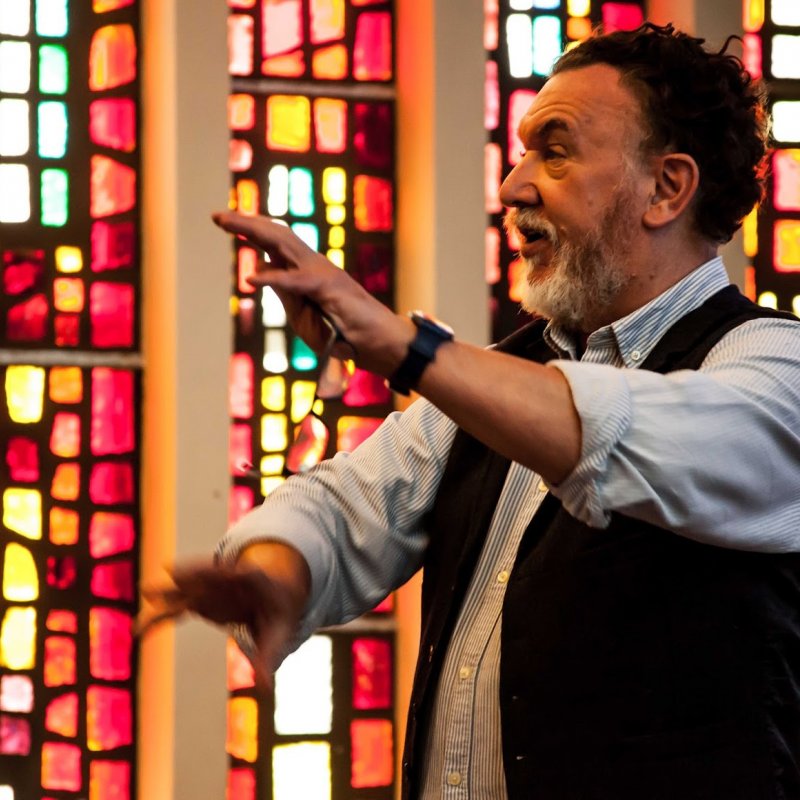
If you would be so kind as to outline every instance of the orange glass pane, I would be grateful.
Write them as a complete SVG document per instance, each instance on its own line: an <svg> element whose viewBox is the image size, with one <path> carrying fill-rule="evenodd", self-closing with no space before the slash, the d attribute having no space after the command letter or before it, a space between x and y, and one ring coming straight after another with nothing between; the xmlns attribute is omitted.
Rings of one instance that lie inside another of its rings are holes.
<svg viewBox="0 0 800 800"><path fill-rule="evenodd" d="M64 501L73 501L78 498L80 490L80 466L76 463L63 463L56 466L51 486L51 495L54 499Z"/></svg>
<svg viewBox="0 0 800 800"><path fill-rule="evenodd" d="M306 152L310 149L311 137L310 131L311 113L310 99L302 96L281 95L272 95L267 101L266 145L269 149L276 150L299 152Z"/></svg>
<svg viewBox="0 0 800 800"><path fill-rule="evenodd" d="M302 0L262 0L262 48L264 56L267 57L297 49L303 42Z"/></svg>
<svg viewBox="0 0 800 800"><path fill-rule="evenodd" d="M93 751L106 751L132 743L132 713L131 694L128 690L102 686L89 686L87 693L87 747Z"/></svg>
<svg viewBox="0 0 800 800"><path fill-rule="evenodd" d="M58 403L77 403L81 401L83 396L82 375L80 367L52 367L49 374L49 396L52 401Z"/></svg>
<svg viewBox="0 0 800 800"><path fill-rule="evenodd" d="M90 106L90 120L89 127L90 137L93 143L113 149L125 152L133 152L136 146L136 108L133 100L129 98L103 98L92 102Z"/></svg>
<svg viewBox="0 0 800 800"><path fill-rule="evenodd" d="M90 672L93 677L104 680L128 680L131 676L132 635L131 630L132 620L130 615L115 609L96 607L90 610L89 626L90 638Z"/></svg>
<svg viewBox="0 0 800 800"><path fill-rule="evenodd" d="M238 251L238 290L242 293L253 293L255 290L252 284L248 283L247 279L255 275L258 257L256 251L251 248L243 247Z"/></svg>
<svg viewBox="0 0 800 800"><path fill-rule="evenodd" d="M358 719L351 722L351 750L352 754L351 771L351 785L355 788L386 786L391 784L393 777L393 737L392 724L389 720L371 719Z"/></svg>
<svg viewBox="0 0 800 800"><path fill-rule="evenodd" d="M227 107L228 115L228 125L231 130L249 130L253 128L255 123L255 101L253 96L245 94L233 94L228 97Z"/></svg>
<svg viewBox="0 0 800 800"><path fill-rule="evenodd" d="M58 697L48 703L45 712L45 730L63 736L73 738L77 735L79 706L77 693L70 693Z"/></svg>
<svg viewBox="0 0 800 800"><path fill-rule="evenodd" d="M228 0L228 6L231 8L241 9L245 9L254 8L256 5L256 0Z"/></svg>
<svg viewBox="0 0 800 800"><path fill-rule="evenodd" d="M774 268L779 272L800 272L800 220L780 220L775 223L774 234Z"/></svg>
<svg viewBox="0 0 800 800"><path fill-rule="evenodd" d="M105 217L125 212L133 208L136 202L136 173L134 169L105 156L95 154L91 159L90 198L90 213L93 218Z"/></svg>
<svg viewBox="0 0 800 800"><path fill-rule="evenodd" d="M315 79L328 80L338 80L346 78L348 73L348 49L343 45L332 45L315 51L312 56L312 74Z"/></svg>
<svg viewBox="0 0 800 800"><path fill-rule="evenodd" d="M234 640L229 638L226 647L227 675L227 685L228 691L232 692L239 689L251 688L255 685L254 676L254 671L251 663L242 652Z"/></svg>
<svg viewBox="0 0 800 800"><path fill-rule="evenodd" d="M237 209L241 214L252 215L256 215L259 211L259 187L255 180L243 179L236 182Z"/></svg>
<svg viewBox="0 0 800 800"><path fill-rule="evenodd" d="M257 730L258 714L257 700L250 697L236 697L228 699L226 751L233 757L252 763L256 760L258 752Z"/></svg>
<svg viewBox="0 0 800 800"><path fill-rule="evenodd" d="M263 61L261 67L262 74L271 76L292 77L299 77L303 75L305 71L305 63L303 51L298 50L292 53L268 58Z"/></svg>
<svg viewBox="0 0 800 800"><path fill-rule="evenodd" d="M81 751L79 747L70 744L54 742L45 742L42 747L41 772L41 784L44 789L77 792L81 789Z"/></svg>
<svg viewBox="0 0 800 800"><path fill-rule="evenodd" d="M378 418L347 416L341 416L337 422L337 450L350 452L375 431L384 420Z"/></svg>
<svg viewBox="0 0 800 800"><path fill-rule="evenodd" d="M130 774L131 766L129 762L117 761L93 760L90 765L89 792L89 800L130 800Z"/></svg>
<svg viewBox="0 0 800 800"><path fill-rule="evenodd" d="M93 11L96 13L101 13L129 6L133 4L134 0L93 0Z"/></svg>
<svg viewBox="0 0 800 800"><path fill-rule="evenodd" d="M50 512L49 517L49 538L52 543L58 545L71 545L78 542L79 534L79 513L74 510L57 507L53 507Z"/></svg>
<svg viewBox="0 0 800 800"><path fill-rule="evenodd" d="M46 628L51 631L60 632L77 633L77 617L76 612L64 610L50 610L46 620Z"/></svg>
<svg viewBox="0 0 800 800"><path fill-rule="evenodd" d="M582 41L590 36L592 30L590 20L585 17L570 17L567 21L566 31L568 39Z"/></svg>
<svg viewBox="0 0 800 800"><path fill-rule="evenodd" d="M89 545L90 553L93 558L102 558L131 550L135 541L135 531L132 517L125 514L106 512L97 512L91 517L89 532Z"/></svg>
<svg viewBox="0 0 800 800"><path fill-rule="evenodd" d="M313 44L325 43L343 38L345 33L345 0L310 0L310 39Z"/></svg>
<svg viewBox="0 0 800 800"><path fill-rule="evenodd" d="M356 228L362 231L391 231L393 227L393 208L392 183L387 179L364 175L357 175L354 180L354 212Z"/></svg>
<svg viewBox="0 0 800 800"><path fill-rule="evenodd" d="M353 75L356 80L367 81L386 81L392 78L392 28L391 17L388 12L363 12L357 20L353 60Z"/></svg>
<svg viewBox="0 0 800 800"><path fill-rule="evenodd" d="M253 152L252 147L249 142L238 139L230 139L229 145L228 169L232 172L244 172L251 168L253 160Z"/></svg>
<svg viewBox="0 0 800 800"><path fill-rule="evenodd" d="M136 42L132 26L126 24L105 26L97 30L92 38L89 57L89 86L92 91L103 91L129 83L136 78Z"/></svg>
<svg viewBox="0 0 800 800"><path fill-rule="evenodd" d="M133 372L108 368L93 368L92 373L92 399L91 452L96 455L120 454L132 452L134 448L134 425Z"/></svg>
<svg viewBox="0 0 800 800"><path fill-rule="evenodd" d="M73 639L61 636L50 636L45 639L44 680L45 686L52 687L76 684L76 646Z"/></svg>
<svg viewBox="0 0 800 800"><path fill-rule="evenodd" d="M800 211L800 149L775 150L773 159L774 191L774 207L780 211Z"/></svg>
<svg viewBox="0 0 800 800"><path fill-rule="evenodd" d="M229 389L229 415L234 418L247 419L251 418L253 414L254 378L254 366L252 356L246 353L231 354L229 365L228 385Z"/></svg>
<svg viewBox="0 0 800 800"><path fill-rule="evenodd" d="M228 70L231 75L247 76L253 72L254 52L254 19L249 15L232 14L228 16L227 22Z"/></svg>
<svg viewBox="0 0 800 800"><path fill-rule="evenodd" d="M54 455L64 458L71 458L80 455L81 435L81 426L79 414L60 412L55 415L51 432L50 443L50 450Z"/></svg>
<svg viewBox="0 0 800 800"><path fill-rule="evenodd" d="M347 102L343 100L326 98L321 98L314 101L314 126L316 141L316 149L320 152L339 153L344 152L347 145Z"/></svg>

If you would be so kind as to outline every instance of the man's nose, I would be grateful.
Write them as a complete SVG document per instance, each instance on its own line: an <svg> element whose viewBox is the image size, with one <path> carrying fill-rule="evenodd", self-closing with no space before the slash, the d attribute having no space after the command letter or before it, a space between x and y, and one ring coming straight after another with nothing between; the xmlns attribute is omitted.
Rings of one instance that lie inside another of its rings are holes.
<svg viewBox="0 0 800 800"><path fill-rule="evenodd" d="M514 167L505 179L500 187L499 196L501 203L507 207L527 207L539 205L541 201L539 193L530 173L530 168L525 162L525 155L522 160Z"/></svg>

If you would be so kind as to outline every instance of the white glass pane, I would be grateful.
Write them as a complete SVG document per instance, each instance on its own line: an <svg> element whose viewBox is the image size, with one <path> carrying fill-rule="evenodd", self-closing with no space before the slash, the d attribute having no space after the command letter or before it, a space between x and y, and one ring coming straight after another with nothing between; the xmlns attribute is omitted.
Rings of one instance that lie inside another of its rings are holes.
<svg viewBox="0 0 800 800"><path fill-rule="evenodd" d="M797 0L772 0L772 7L771 14L772 20L775 24L789 26L800 26L800 2Z"/></svg>
<svg viewBox="0 0 800 800"><path fill-rule="evenodd" d="M38 126L39 156L45 158L61 158L66 154L68 130L67 112L66 105L60 102L41 102L38 109Z"/></svg>
<svg viewBox="0 0 800 800"><path fill-rule="evenodd" d="M509 60L509 66L512 77L522 78L531 77L533 70L532 33L532 23L530 18L523 14L513 14L508 17L506 25L506 32Z"/></svg>
<svg viewBox="0 0 800 800"><path fill-rule="evenodd" d="M296 651L287 657L275 676L275 732L281 735L296 734L324 734L330 732L332 723L332 642L329 636L313 636Z"/></svg>
<svg viewBox="0 0 800 800"><path fill-rule="evenodd" d="M29 113L29 105L27 101L19 99L1 99L0 104L0 156L19 156L27 153L30 146Z"/></svg>
<svg viewBox="0 0 800 800"><path fill-rule="evenodd" d="M779 101L774 104L773 109L773 133L774 139L780 142L792 143L800 142L800 101Z"/></svg>
<svg viewBox="0 0 800 800"><path fill-rule="evenodd" d="M289 173L288 168L282 165L276 165L271 168L268 175L267 212L269 216L283 216L288 212L289 202Z"/></svg>
<svg viewBox="0 0 800 800"><path fill-rule="evenodd" d="M29 43L12 41L2 41L0 45L0 93L16 93L20 94L28 92L30 88L31 49Z"/></svg>
<svg viewBox="0 0 800 800"><path fill-rule="evenodd" d="M331 800L331 790L330 745L323 742L302 742L295 744L276 746L273 750L272 758L273 786L273 800Z"/></svg>
<svg viewBox="0 0 800 800"><path fill-rule="evenodd" d="M262 291L262 321L264 326L270 328L276 328L285 326L287 322L286 313L283 305L274 290L270 287L264 287Z"/></svg>
<svg viewBox="0 0 800 800"><path fill-rule="evenodd" d="M549 75L554 62L561 53L561 23L558 17L550 16L539 16L534 19L533 26L533 71L537 74L543 76Z"/></svg>
<svg viewBox="0 0 800 800"><path fill-rule="evenodd" d="M17 36L24 36L28 34L30 30L30 17L31 7L30 0L0 0L0 34L7 34Z"/></svg>
<svg viewBox="0 0 800 800"><path fill-rule="evenodd" d="M10 164L0 164L0 223L15 223L27 221L30 217L30 177L28 168L24 165Z"/></svg>
<svg viewBox="0 0 800 800"><path fill-rule="evenodd" d="M288 361L286 345L286 337L284 331L280 330L266 330L265 335L264 354L262 362L266 372L271 373L278 374L286 372L289 366Z"/></svg>
<svg viewBox="0 0 800 800"><path fill-rule="evenodd" d="M772 40L772 54L771 71L774 77L795 79L800 78L800 35L779 35L774 36Z"/></svg>
<svg viewBox="0 0 800 800"><path fill-rule="evenodd" d="M534 5L534 0L510 0L510 9L517 11L527 11L532 9Z"/></svg>
<svg viewBox="0 0 800 800"><path fill-rule="evenodd" d="M36 5L35 21L37 34L41 36L56 37L64 37L68 31L68 0L37 0Z"/></svg>

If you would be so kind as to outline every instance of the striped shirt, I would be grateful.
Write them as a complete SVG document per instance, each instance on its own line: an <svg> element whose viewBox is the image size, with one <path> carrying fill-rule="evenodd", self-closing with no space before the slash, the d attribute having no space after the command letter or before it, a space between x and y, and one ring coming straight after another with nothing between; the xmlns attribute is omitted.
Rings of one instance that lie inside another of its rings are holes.
<svg viewBox="0 0 800 800"><path fill-rule="evenodd" d="M549 363L567 377L582 424L582 453L572 475L551 490L573 516L594 527L606 527L612 510L718 546L777 552L800 551L800 325L790 320L764 318L746 322L728 334L710 351L700 370L661 375L636 369L671 325L729 283L721 259L712 259L637 311L591 334L579 361L571 337L552 325L545 334L557 358ZM455 431L455 424L424 400L402 414L392 414L375 434L352 454L340 454L304 476L290 480L230 529L218 548L219 558L233 558L248 543L266 539L290 542L304 554L312 573L312 595L296 645L320 626L348 621L366 611L417 571L428 541L420 526L435 497ZM423 798L505 798L498 702L500 615L505 587L522 534L548 488L536 473L512 463L447 654L436 697L423 770Z"/></svg>

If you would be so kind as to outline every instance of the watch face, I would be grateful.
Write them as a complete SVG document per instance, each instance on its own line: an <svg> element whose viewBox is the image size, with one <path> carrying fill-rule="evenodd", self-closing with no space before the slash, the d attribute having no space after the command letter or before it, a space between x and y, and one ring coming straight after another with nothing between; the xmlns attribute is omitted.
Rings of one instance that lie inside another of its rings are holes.
<svg viewBox="0 0 800 800"><path fill-rule="evenodd" d="M450 337L454 337L454 330L445 323L419 310L413 310L409 315L414 323L419 327L423 326L441 331L444 334Z"/></svg>

